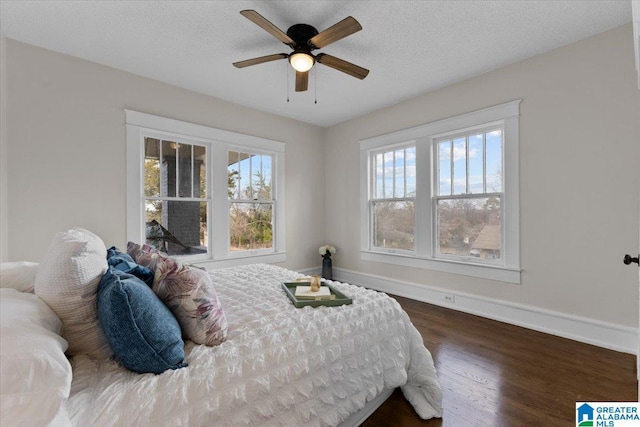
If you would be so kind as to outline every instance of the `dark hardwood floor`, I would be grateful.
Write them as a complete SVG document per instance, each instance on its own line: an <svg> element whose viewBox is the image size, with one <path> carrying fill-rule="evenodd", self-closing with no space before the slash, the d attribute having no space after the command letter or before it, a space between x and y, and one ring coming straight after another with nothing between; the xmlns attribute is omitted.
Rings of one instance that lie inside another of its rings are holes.
<svg viewBox="0 0 640 427"><path fill-rule="evenodd" d="M507 427L535 426L546 427L575 426L575 401L637 401L638 397L634 355L617 352L507 324L399 297L395 297L404 308L421 334L426 346L433 355L443 393L443 415L442 419L420 420L399 389L361 426L366 427L410 427L414 426L441 427L472 427L476 426Z"/></svg>

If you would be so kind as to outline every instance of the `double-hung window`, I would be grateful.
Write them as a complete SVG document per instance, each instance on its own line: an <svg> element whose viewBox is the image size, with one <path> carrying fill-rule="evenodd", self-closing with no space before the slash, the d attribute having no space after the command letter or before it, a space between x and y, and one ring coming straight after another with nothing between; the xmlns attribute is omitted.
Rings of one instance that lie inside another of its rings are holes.
<svg viewBox="0 0 640 427"><path fill-rule="evenodd" d="M144 200L145 242L171 255L186 254L200 254L208 252L208 214L211 204L210 194L207 190L207 146L191 142L184 138L167 138L163 136L153 137L149 131L143 138L144 154L143 164L144 180Z"/></svg>
<svg viewBox="0 0 640 427"><path fill-rule="evenodd" d="M501 202L503 198L502 183L503 158L502 153L502 125L487 128L461 134L435 139L433 149L436 159L434 204L436 237L435 242L436 256L451 259L462 259L477 258L477 261L502 260L502 225Z"/></svg>
<svg viewBox="0 0 640 427"><path fill-rule="evenodd" d="M230 150L228 154L229 232L230 232L229 251L238 252L247 250L256 251L268 251L272 249L273 243L273 227L274 209L272 169L273 156L269 154L250 153Z"/></svg>
<svg viewBox="0 0 640 427"><path fill-rule="evenodd" d="M127 125L127 240L146 243L172 255L188 258L189 262L223 266L249 262L285 262L284 195L284 143L127 110L125 109Z"/></svg>
<svg viewBox="0 0 640 427"><path fill-rule="evenodd" d="M519 249L518 136L519 100L401 131L361 141L361 206L363 222L361 226L361 253L364 260L416 267L516 283L520 282Z"/></svg>
<svg viewBox="0 0 640 427"><path fill-rule="evenodd" d="M409 145L376 152L371 156L373 177L372 182L372 195L369 209L371 217L372 247L393 252L413 252L415 240L415 192L416 188L415 165L415 146Z"/></svg>

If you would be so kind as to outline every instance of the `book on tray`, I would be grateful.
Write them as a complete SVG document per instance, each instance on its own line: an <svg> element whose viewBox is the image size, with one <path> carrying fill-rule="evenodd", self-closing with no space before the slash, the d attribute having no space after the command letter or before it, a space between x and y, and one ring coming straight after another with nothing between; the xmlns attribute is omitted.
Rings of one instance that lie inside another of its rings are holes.
<svg viewBox="0 0 640 427"><path fill-rule="evenodd" d="M311 286L297 285L295 292L295 297L299 299L316 300L331 300L335 299L335 295L331 293L329 287L325 286L320 286L320 289L317 291L311 291Z"/></svg>

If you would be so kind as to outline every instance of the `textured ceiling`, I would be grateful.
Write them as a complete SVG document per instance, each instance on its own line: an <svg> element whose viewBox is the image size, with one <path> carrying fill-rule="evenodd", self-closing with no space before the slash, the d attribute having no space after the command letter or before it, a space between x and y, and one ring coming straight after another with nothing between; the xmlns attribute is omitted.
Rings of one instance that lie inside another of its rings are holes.
<svg viewBox="0 0 640 427"><path fill-rule="evenodd" d="M495 69L631 22L631 1L347 1L30 1L0 0L0 25L5 37L106 65L250 107L322 126L330 126L433 90ZM363 30L315 52L324 52L369 69L370 75L362 81L321 65L311 70L308 92L294 93L294 74L285 59L241 69L231 66L233 62L274 53L289 52L289 48L238 13L244 9L254 9L282 30L296 23L311 24L320 31L351 15L361 23Z"/></svg>

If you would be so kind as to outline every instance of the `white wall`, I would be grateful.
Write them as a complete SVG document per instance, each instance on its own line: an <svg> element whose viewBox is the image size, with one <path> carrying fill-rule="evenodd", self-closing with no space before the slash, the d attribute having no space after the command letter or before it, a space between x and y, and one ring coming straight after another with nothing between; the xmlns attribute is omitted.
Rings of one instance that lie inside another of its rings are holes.
<svg viewBox="0 0 640 427"><path fill-rule="evenodd" d="M333 264L338 268L425 286L518 304L635 328L638 323L638 279L636 270L622 265L623 254L637 251L640 180L640 93L636 85L631 24L611 31L413 99L330 128L327 132L326 164L334 166L326 175L326 241L339 249ZM426 270L362 261L359 252L359 140L411 127L521 98L520 131L520 206L522 283L518 285Z"/></svg>
<svg viewBox="0 0 640 427"><path fill-rule="evenodd" d="M286 143L287 243L288 252L286 266L297 270L318 265L317 247L324 241L323 212L315 207L323 205L324 189L324 129L247 108L148 79L7 39L8 103L7 120L11 125L8 130L8 201L11 208L8 213L10 260L40 260L56 232L75 226L85 227L101 236L107 245L125 246L125 108L226 130L268 138Z"/></svg>
<svg viewBox="0 0 640 427"><path fill-rule="evenodd" d="M6 101L6 91L7 87L6 80L6 39L0 27L0 262L8 261L8 245L7 238L8 227L7 216L8 212L7 195L7 127L6 112L7 108Z"/></svg>
<svg viewBox="0 0 640 427"><path fill-rule="evenodd" d="M107 244L125 245L125 137L123 108L130 109L286 142L288 268L299 269L318 266L317 246L328 242L339 248L333 262L339 271L363 273L419 286L457 292L637 329L638 299L637 271L621 264L623 254L637 252L640 181L640 92L636 87L631 29L628 25L554 51L433 92L327 129L323 129L261 112L11 40L6 40L7 107L5 127L8 159L7 176L8 234L9 260L40 260L55 232L73 226L83 226L100 234ZM520 142L521 248L522 284L516 285L438 272L361 261L359 250L358 158L359 140L521 98Z"/></svg>

